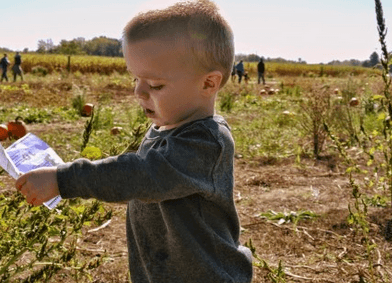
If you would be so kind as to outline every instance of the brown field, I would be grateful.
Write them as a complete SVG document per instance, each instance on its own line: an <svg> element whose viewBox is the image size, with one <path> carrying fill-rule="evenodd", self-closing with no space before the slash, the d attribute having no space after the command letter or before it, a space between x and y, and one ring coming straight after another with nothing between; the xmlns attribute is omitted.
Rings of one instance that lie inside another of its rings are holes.
<svg viewBox="0 0 392 283"><path fill-rule="evenodd" d="M348 204L352 202L351 188L342 161L337 156L328 155L318 160L308 157L303 157L299 166L293 156L281 158L253 157L237 157L235 161L235 199L242 226L241 243L246 243L251 239L259 257L268 263L269 268L254 266L254 283L269 282L371 282L371 269L378 279L372 282L392 282L392 265L390 260L392 249L391 242L385 239L386 224L391 218L391 207L381 208L369 207L368 218L370 225L369 237L377 244L374 250L370 268L361 234L347 224ZM78 249L83 256L90 257L98 254L106 257L103 264L92 272L92 282L129 282L128 273L127 250L125 236L125 204L104 204L114 210L114 215L109 225L96 231L90 231L86 228L78 244ZM51 83L53 89L45 88L38 82L25 80L32 90L38 89L27 95L20 92L3 92L0 107L10 107L22 103L32 106L55 105L69 105L73 93L69 90L71 83L58 80ZM28 125L29 131L40 136L51 134L65 135L83 132L84 120L69 123L52 121L48 124L37 123ZM275 221L269 221L259 216L261 212L269 211L284 212L312 211L321 217L299 222L296 226L292 223L279 224ZM134 104L134 99L129 90L121 85L101 84L99 91L111 94L111 104L115 107L126 104ZM0 192L13 190L13 180L5 174L0 174ZM280 260L284 269L285 281L274 281L267 276L277 270ZM89 99L94 103L98 102L97 89L89 88ZM75 282L72 278L58 274L53 282ZM50 145L61 155L66 149L51 142ZM79 84L84 84L82 79L76 79ZM80 282L90 282L86 279ZM58 97L53 100L54 94Z"/></svg>

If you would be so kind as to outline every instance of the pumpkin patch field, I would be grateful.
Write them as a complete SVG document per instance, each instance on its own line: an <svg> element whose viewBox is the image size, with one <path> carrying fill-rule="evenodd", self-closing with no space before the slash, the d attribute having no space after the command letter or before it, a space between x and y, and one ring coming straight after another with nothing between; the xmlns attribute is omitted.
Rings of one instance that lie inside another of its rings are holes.
<svg viewBox="0 0 392 283"><path fill-rule="evenodd" d="M220 91L216 103L216 113L225 117L229 124L236 144L234 197L241 223L241 243L251 248L254 258L254 282L392 282L392 161L391 127L388 95L392 90L384 79L380 70L358 68L345 72L317 66L311 70L292 64L284 74L284 66L266 65L266 85L259 85L251 63L246 63L250 76L248 83L238 83L238 78L229 81ZM96 72L65 71L59 62L59 70L55 68L46 74L26 72L23 82L0 83L0 143L6 148L26 133L33 133L50 145L65 162L81 158L97 159L135 151L150 124L133 96L134 82L132 75L114 71L103 74ZM129 282L127 250L125 235L125 203L97 203L93 200L62 200L57 210L29 206L14 188L14 181L5 171L0 171L0 282ZM300 72L289 71L302 68Z"/></svg>

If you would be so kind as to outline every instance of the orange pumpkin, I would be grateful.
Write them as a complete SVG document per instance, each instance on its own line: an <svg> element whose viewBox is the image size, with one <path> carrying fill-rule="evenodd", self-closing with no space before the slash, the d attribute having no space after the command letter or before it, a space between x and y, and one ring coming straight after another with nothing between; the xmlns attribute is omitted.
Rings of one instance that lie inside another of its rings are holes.
<svg viewBox="0 0 392 283"><path fill-rule="evenodd" d="M10 137L11 138L18 139L26 135L27 131L26 127L24 123L21 119L22 119L19 115L15 120L15 121L8 122L7 126L8 128L8 134Z"/></svg>
<svg viewBox="0 0 392 283"><path fill-rule="evenodd" d="M117 135L121 133L119 132L121 132L123 128L121 127L113 127L111 130L111 135Z"/></svg>
<svg viewBox="0 0 392 283"><path fill-rule="evenodd" d="M0 124L0 141L2 141L8 138L8 127L6 125L2 124Z"/></svg>
<svg viewBox="0 0 392 283"><path fill-rule="evenodd" d="M350 101L350 106L355 106L359 105L359 100L357 98L353 97Z"/></svg>
<svg viewBox="0 0 392 283"><path fill-rule="evenodd" d="M82 116L89 117L91 116L93 111L94 105L90 103L86 103L83 107L82 114Z"/></svg>

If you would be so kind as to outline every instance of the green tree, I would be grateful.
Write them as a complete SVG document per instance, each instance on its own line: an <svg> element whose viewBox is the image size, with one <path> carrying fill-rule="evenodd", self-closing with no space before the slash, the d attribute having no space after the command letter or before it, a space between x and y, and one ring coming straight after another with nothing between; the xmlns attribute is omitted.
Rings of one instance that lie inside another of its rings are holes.
<svg viewBox="0 0 392 283"><path fill-rule="evenodd" d="M377 52L373 52L370 56L369 59L370 67L374 67L376 65L380 62L379 55L378 56Z"/></svg>
<svg viewBox="0 0 392 283"><path fill-rule="evenodd" d="M260 56L259 56L256 54L251 54L247 56L246 61L251 62L258 62L260 60Z"/></svg>
<svg viewBox="0 0 392 283"><path fill-rule="evenodd" d="M69 55L77 55L82 54L84 53L82 49L82 43L79 41L75 39L71 41L62 40L60 43L60 44L57 49L57 53Z"/></svg>
<svg viewBox="0 0 392 283"><path fill-rule="evenodd" d="M38 41L38 47L36 51L36 52L41 53L51 53L55 52L55 45L53 43L52 39L42 40L42 39Z"/></svg>
<svg viewBox="0 0 392 283"><path fill-rule="evenodd" d="M122 55L122 44L120 40L116 39L109 38L103 36L94 38L86 43L83 49L87 54L91 55L106 56L117 57L121 57Z"/></svg>

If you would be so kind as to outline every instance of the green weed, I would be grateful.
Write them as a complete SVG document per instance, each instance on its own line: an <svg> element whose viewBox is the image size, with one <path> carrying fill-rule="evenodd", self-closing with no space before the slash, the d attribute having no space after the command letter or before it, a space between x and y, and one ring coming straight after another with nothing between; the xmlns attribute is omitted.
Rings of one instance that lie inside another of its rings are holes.
<svg viewBox="0 0 392 283"><path fill-rule="evenodd" d="M269 265L265 260L260 258L258 254L256 253L256 249L253 245L252 239L249 239L244 245L250 249L255 260L252 265L260 269L267 271L267 279L274 283L285 283L286 281L286 274L281 260L280 260L277 268L274 268Z"/></svg>
<svg viewBox="0 0 392 283"><path fill-rule="evenodd" d="M269 211L264 213L260 213L261 217L269 220L276 221L280 224L285 224L292 223L296 226L298 222L305 220L309 220L314 219L319 217L321 216L311 211L301 211L297 212L293 211L289 212L277 212L270 210Z"/></svg>
<svg viewBox="0 0 392 283"><path fill-rule="evenodd" d="M74 97L73 97L72 102L72 106L81 116L83 112L83 108L86 103L86 98L85 89L81 88L76 85L74 85L73 90Z"/></svg>

